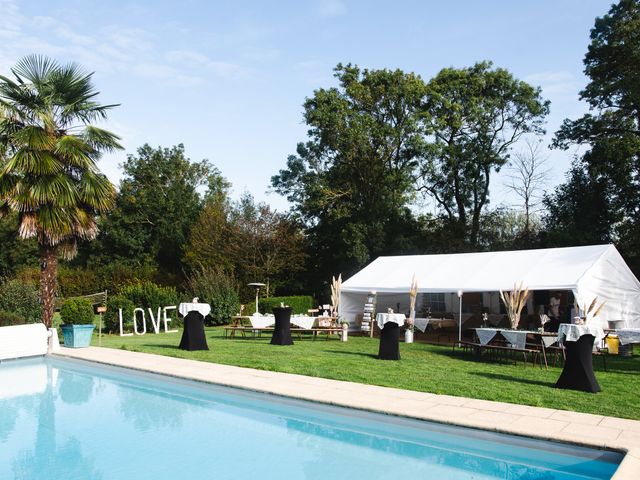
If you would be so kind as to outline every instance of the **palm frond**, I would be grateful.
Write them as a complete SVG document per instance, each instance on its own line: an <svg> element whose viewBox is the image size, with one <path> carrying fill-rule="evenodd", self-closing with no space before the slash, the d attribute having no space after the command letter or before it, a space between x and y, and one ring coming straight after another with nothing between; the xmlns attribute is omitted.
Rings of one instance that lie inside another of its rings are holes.
<svg viewBox="0 0 640 480"><path fill-rule="evenodd" d="M82 135L83 140L95 150L93 151L100 151L113 152L117 150L122 150L123 148L119 141L121 138L115 134L106 130L93 126L88 125L85 129Z"/></svg>
<svg viewBox="0 0 640 480"><path fill-rule="evenodd" d="M29 55L18 61L15 67L11 69L18 82L22 83L26 80L37 86L42 86L48 77L60 67L57 62L45 56L33 54L35 55Z"/></svg>

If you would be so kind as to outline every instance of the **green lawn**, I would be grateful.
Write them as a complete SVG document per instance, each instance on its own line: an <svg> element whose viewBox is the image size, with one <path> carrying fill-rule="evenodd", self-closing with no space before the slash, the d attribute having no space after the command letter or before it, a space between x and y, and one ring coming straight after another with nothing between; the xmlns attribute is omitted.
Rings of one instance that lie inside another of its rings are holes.
<svg viewBox="0 0 640 480"><path fill-rule="evenodd" d="M629 358L608 357L608 372L603 371L601 358L593 358L597 377L603 392L592 394L552 388L562 369L550 367L548 371L537 367L492 362L473 359L470 354L463 355L459 350L452 354L452 348L419 343L409 344L401 343L401 362L377 360L378 340L351 336L346 344L334 338L328 340L294 339L295 345L287 347L271 346L269 335L254 339L230 339L222 337L222 329L210 328L206 330L210 351L188 352L177 349L181 333L149 335L134 337L103 336L102 346L231 365L365 383L412 390L545 407L636 419L640 419L640 356ZM97 346L97 336L92 343Z"/></svg>

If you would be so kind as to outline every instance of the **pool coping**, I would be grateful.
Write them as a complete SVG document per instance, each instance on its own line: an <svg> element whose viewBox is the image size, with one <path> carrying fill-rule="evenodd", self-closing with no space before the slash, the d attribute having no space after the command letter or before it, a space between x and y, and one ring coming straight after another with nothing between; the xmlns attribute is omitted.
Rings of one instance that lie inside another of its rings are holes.
<svg viewBox="0 0 640 480"><path fill-rule="evenodd" d="M584 413L412 391L302 375L267 371L131 351L97 347L76 349L62 347L54 355L160 374L202 382L374 412L504 433L597 448L617 450L626 453L613 478L617 480L635 480L640 477L640 421Z"/></svg>

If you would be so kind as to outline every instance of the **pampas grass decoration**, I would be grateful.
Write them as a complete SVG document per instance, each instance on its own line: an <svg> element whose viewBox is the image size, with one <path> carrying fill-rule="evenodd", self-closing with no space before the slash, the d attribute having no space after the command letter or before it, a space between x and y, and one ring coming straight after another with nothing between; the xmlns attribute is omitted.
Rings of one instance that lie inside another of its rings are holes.
<svg viewBox="0 0 640 480"><path fill-rule="evenodd" d="M331 293L332 309L335 315L337 315L339 306L341 286L342 282L341 275L340 273L337 279L332 275Z"/></svg>
<svg viewBox="0 0 640 480"><path fill-rule="evenodd" d="M577 299L576 298L575 303L576 312L578 312L578 316L586 323L598 316L605 305L607 301L603 301L598 307L597 304L598 298L596 295L587 308L586 302L580 310ZM581 310L584 316L580 316L580 312Z"/></svg>
<svg viewBox="0 0 640 480"><path fill-rule="evenodd" d="M416 302L418 290L418 283L414 272L412 279L409 292L410 300L410 316L409 323L412 329L413 328L414 316Z"/></svg>
<svg viewBox="0 0 640 480"><path fill-rule="evenodd" d="M520 320L520 316L530 292L528 288L523 288L523 281L518 285L514 283L514 290L511 292L504 292L500 289L500 295L505 307L513 329L517 329Z"/></svg>

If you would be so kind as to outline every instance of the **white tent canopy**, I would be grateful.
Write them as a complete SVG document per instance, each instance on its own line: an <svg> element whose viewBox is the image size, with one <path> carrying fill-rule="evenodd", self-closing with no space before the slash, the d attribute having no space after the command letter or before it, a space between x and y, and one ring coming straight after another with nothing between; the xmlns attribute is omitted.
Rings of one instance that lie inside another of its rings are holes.
<svg viewBox="0 0 640 480"><path fill-rule="evenodd" d="M640 283L613 245L588 246L530 250L454 254L380 257L343 283L340 302L342 315L351 320L357 313L361 312L368 292L380 294L408 294L412 277L415 272L420 293L459 292L495 292L501 290L512 290L515 283L522 283L531 290L571 290L581 305L589 303L597 296L599 301L607 301L597 319L605 326L608 320L624 320L627 327L640 327Z"/></svg>

